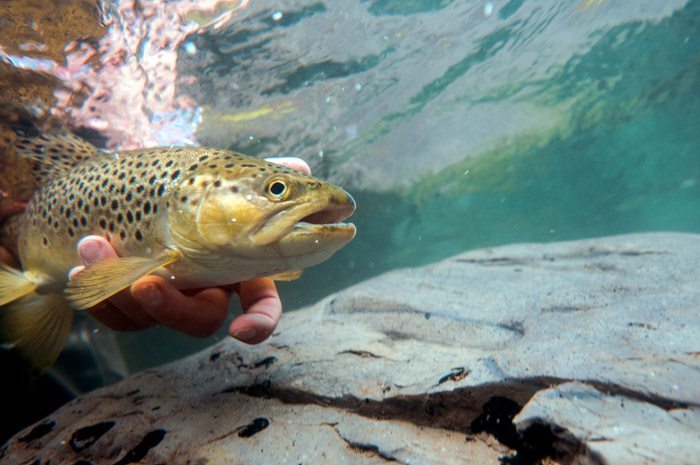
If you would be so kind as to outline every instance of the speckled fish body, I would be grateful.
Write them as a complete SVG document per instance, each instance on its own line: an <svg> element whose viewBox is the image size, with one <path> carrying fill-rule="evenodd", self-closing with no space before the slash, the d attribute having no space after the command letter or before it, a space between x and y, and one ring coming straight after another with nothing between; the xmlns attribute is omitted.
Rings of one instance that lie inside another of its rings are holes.
<svg viewBox="0 0 700 465"><path fill-rule="evenodd" d="M352 197L340 188L297 171L229 151L201 148L163 148L112 153L104 153L75 138L43 136L33 140L20 140L17 151L32 161L34 170L42 186L27 206L18 226L17 249L23 273L4 267L0 270L0 305L6 305L10 330L3 332L25 353L34 350L35 343L22 350L20 324L14 321L27 299L49 298L53 307L64 306L61 299L74 309L89 308L149 273L161 275L181 289L225 284L302 269L325 260L354 237L354 225L340 222L352 214L355 206ZM92 233L109 239L121 259L98 261L69 282L68 272L81 263L75 247L79 239ZM55 350L50 354L29 358L44 366L58 355Z"/></svg>

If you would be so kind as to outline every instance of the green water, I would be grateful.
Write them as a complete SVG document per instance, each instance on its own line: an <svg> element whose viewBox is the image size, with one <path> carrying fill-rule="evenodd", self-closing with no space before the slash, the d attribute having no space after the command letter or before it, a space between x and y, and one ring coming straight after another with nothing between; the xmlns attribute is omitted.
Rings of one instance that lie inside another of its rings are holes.
<svg viewBox="0 0 700 465"><path fill-rule="evenodd" d="M358 134L329 148L330 164L311 159L314 170L324 176L342 173L345 165L364 156L363 163L372 164L374 159L368 154L380 147L384 157L402 157L400 135L410 125L425 124L425 130L439 132L441 121L456 124L466 108L481 105L533 105L532 120L555 113L553 121L486 138L487 142L458 151L460 132L428 138L423 157L431 157L432 148L451 151L451 162L415 172L411 183L363 187L361 179L340 176L357 200L358 207L353 219L359 229L355 240L326 263L306 270L301 280L279 285L286 311L300 308L348 286L394 268L424 265L467 250L516 242L568 240L607 235L658 230L700 232L700 1L693 0L669 14L652 19L627 20L608 27L591 27L587 43L561 61L540 71L537 59L519 75L507 78L494 74L502 53L548 32L545 26L559 14L571 15L574 25L606 13L609 2L587 7L581 1L565 12L554 1L539 27L523 32L526 22L514 19L529 2L511 1L496 12L503 25L475 38L467 53L455 54L440 76L399 93L398 101L381 100L392 82L377 86L347 108L370 108L376 100L376 115L358 126ZM259 86L263 98L280 98L375 71L380 82L391 68L380 69L395 54L396 46L390 44L373 54L358 51L359 58L342 59L325 56L303 66L291 66L283 84ZM121 335L132 370L180 357L227 335L223 329L215 338L199 341L158 328L147 333ZM380 0L365 3L370 14L378 18L432 18L438 27L441 12L454 4L442 1L398 2ZM334 132L329 127L297 136L260 134L261 145L250 149L263 155L279 146L313 146ZM480 82L496 82L481 92L459 82L478 72ZM309 16L334 13L331 6L304 10ZM220 140L205 127L199 135L203 142ZM390 66L400 66L422 50L418 48ZM217 68L238 66L217 57ZM398 74L421 73L424 69L406 68Z"/></svg>

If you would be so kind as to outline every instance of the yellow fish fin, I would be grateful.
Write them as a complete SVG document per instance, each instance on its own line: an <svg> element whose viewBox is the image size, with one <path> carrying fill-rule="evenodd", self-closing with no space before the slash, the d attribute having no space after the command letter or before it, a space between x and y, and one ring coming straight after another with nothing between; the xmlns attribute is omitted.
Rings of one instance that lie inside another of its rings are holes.
<svg viewBox="0 0 700 465"><path fill-rule="evenodd" d="M303 270L295 270L287 272L279 273L268 277L276 281L290 281L298 279L302 276Z"/></svg>
<svg viewBox="0 0 700 465"><path fill-rule="evenodd" d="M122 290L128 287L139 279L151 273L160 267L174 262L179 258L179 254L172 250L168 250L156 258L130 257L102 259L91 264L70 280L65 291L65 297L76 310L83 310L89 308L103 301Z"/></svg>
<svg viewBox="0 0 700 465"><path fill-rule="evenodd" d="M53 294L40 294L32 293L9 304L2 309L2 338L13 347L34 366L42 368L47 367L54 363L63 348L73 320L74 311L69 304L63 297Z"/></svg>
<svg viewBox="0 0 700 465"><path fill-rule="evenodd" d="M0 307L14 301L28 294L36 289L37 285L25 277L24 274L19 271L4 264L0 263Z"/></svg>
<svg viewBox="0 0 700 465"><path fill-rule="evenodd" d="M36 137L19 137L15 143L15 150L18 156L29 160L34 175L40 185L50 178L67 175L75 165L80 163L84 160L100 153L97 148L80 138L69 133L55 135L43 134Z"/></svg>

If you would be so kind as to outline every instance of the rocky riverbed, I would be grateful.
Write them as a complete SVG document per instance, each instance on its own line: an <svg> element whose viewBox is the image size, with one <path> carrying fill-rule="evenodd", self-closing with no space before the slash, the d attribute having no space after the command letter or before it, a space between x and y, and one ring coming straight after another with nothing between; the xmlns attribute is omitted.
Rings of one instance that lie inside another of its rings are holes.
<svg viewBox="0 0 700 465"><path fill-rule="evenodd" d="M77 398L43 420L17 434L0 451L1 463L116 463L377 464L390 462L418 464L503 463L696 464L700 447L700 235L655 233L546 244L523 244L471 251L422 268L395 270L332 295L313 306L284 316L278 331L264 344L249 347L229 339L186 359L132 375L124 381Z"/></svg>

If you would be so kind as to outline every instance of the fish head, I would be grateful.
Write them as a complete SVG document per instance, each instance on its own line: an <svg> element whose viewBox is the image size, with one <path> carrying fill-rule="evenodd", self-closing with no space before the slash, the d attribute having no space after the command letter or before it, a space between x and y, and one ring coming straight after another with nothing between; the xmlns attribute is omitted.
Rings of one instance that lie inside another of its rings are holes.
<svg viewBox="0 0 700 465"><path fill-rule="evenodd" d="M267 262L271 273L303 268L323 261L350 241L355 236L355 225L344 222L355 210L355 200L342 188L297 171L261 160L241 156L228 164L224 160L199 167L174 190L168 204L169 229L176 244L187 255L194 258L214 254L226 255L263 263Z"/></svg>

